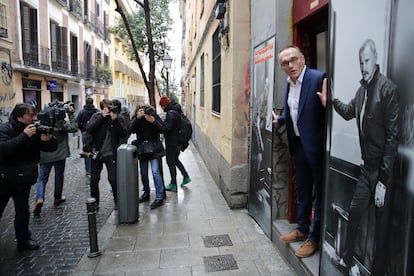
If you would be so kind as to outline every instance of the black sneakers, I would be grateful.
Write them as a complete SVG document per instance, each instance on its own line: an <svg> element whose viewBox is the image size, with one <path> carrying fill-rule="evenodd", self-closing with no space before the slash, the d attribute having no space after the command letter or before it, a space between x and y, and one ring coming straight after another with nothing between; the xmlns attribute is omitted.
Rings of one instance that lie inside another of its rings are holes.
<svg viewBox="0 0 414 276"><path fill-rule="evenodd" d="M28 251L35 250L39 249L40 246L32 240L31 239L26 242L22 243L19 243L18 241L17 246L18 250L23 251Z"/></svg>
<svg viewBox="0 0 414 276"><path fill-rule="evenodd" d="M139 203L145 202L150 200L150 195L148 194L143 194L139 199Z"/></svg>
<svg viewBox="0 0 414 276"><path fill-rule="evenodd" d="M152 204L150 206L151 209L155 209L163 205L164 203L163 199L157 199L155 200L154 200Z"/></svg>

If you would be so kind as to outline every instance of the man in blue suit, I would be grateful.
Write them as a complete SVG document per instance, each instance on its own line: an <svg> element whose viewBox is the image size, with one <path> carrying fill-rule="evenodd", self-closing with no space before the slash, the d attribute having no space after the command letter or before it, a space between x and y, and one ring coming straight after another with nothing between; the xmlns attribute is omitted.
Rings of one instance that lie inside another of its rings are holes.
<svg viewBox="0 0 414 276"><path fill-rule="evenodd" d="M275 124L286 125L290 153L293 157L295 170L297 193L297 228L289 233L281 236L280 240L287 243L299 241L305 241L294 254L299 257L310 257L319 247L321 211L321 196L323 169L323 159L325 135L325 109L317 93L322 91L322 86L326 86L325 74L317 70L311 69L306 66L304 56L298 47L291 45L282 49L279 53L279 62L283 71L288 75L284 103L284 111L282 115L273 114ZM310 219L314 197L315 198L313 226Z"/></svg>

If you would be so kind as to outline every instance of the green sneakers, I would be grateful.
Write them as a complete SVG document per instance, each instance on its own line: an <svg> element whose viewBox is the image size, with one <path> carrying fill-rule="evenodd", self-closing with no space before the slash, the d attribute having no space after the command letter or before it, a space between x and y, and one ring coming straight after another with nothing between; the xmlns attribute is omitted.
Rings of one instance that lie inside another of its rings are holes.
<svg viewBox="0 0 414 276"><path fill-rule="evenodd" d="M177 185L172 183L170 183L166 185L165 188L166 191L177 191ZM181 188L182 187L186 185L191 182L191 178L189 177L185 178L184 178L181 184Z"/></svg>
<svg viewBox="0 0 414 276"><path fill-rule="evenodd" d="M191 182L191 178L189 177L185 178L184 178L181 184L181 188L182 187L186 185Z"/></svg>
<svg viewBox="0 0 414 276"><path fill-rule="evenodd" d="M177 191L177 185L172 183L170 183L166 185L165 188L166 191Z"/></svg>

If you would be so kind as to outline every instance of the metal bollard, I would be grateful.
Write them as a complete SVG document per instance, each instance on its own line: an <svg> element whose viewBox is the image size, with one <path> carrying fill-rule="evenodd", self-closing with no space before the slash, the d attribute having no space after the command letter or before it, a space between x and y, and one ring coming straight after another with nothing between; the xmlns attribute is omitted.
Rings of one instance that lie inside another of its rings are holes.
<svg viewBox="0 0 414 276"><path fill-rule="evenodd" d="M86 202L87 208L88 220L89 232L90 248L90 252L88 253L88 257L93 258L101 255L101 253L98 247L97 233L96 222L96 214L95 210L96 200L95 198L88 198Z"/></svg>

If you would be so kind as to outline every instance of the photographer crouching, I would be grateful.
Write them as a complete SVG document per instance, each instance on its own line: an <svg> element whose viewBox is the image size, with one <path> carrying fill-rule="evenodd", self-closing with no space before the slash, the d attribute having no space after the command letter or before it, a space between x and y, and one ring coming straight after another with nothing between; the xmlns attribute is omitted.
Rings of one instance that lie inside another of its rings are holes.
<svg viewBox="0 0 414 276"><path fill-rule="evenodd" d="M40 150L51 152L57 149L58 142L49 132L45 133L40 133L43 129L36 127L34 123L37 119L36 110L32 105L25 103L23 104L17 104L12 111L8 122L0 125L0 219L11 196L13 198L15 209L15 217L14 224L18 250L36 250L40 246L31 239L31 233L28 227L30 216L28 201L31 187L36 181L38 173L37 167L40 157Z"/></svg>
<svg viewBox="0 0 414 276"><path fill-rule="evenodd" d="M62 195L64 183L64 174L66 162L66 158L70 156L69 140L68 133L72 133L77 132L77 123L74 114L75 111L73 102L64 102L55 101L50 103L48 107L37 114L41 124L53 129L53 134L58 142L58 147L56 151L50 152L41 151L40 156L39 173L36 185L36 203L33 211L34 215L39 215L45 199L45 190L49 178L50 173L53 167L55 172L54 191L54 206L57 206L66 201L66 197Z"/></svg>
<svg viewBox="0 0 414 276"><path fill-rule="evenodd" d="M92 137L91 142L90 140L91 145L84 145L84 149L88 148L87 153L82 153L91 155L91 174L90 191L91 197L96 198L96 209L99 210L99 184L101 172L103 168L103 164L105 164L108 175L108 180L111 186L113 194L115 206L117 210L117 182L116 169L117 149L122 142L122 139L128 137L128 124L126 118L120 114L121 108L121 102L115 100L103 99L100 103L101 112L93 114L86 126L86 133Z"/></svg>

